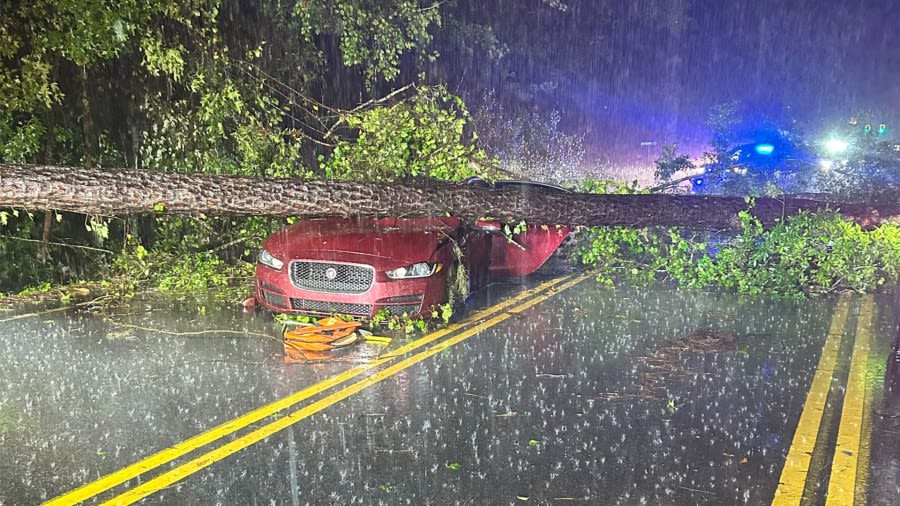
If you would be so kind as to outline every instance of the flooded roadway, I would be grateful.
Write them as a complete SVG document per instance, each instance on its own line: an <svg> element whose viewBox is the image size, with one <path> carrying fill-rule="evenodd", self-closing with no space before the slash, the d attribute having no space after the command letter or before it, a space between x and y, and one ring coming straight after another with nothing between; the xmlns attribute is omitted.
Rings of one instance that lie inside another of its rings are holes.
<svg viewBox="0 0 900 506"><path fill-rule="evenodd" d="M525 293L497 308L517 287L506 285L482 294L481 309L448 329L415 341L398 339L389 347L366 344L336 354L331 361L288 363L269 314L245 315L235 311L180 312L140 306L109 318L68 312L26 317L0 313L0 337L5 353L0 359L0 504L36 504L56 498L56 503L267 504L743 504L789 503L792 492L811 505L855 496L858 504L866 502L868 432L889 345L891 314L887 298L833 297L798 302L750 300L733 295L671 290L615 290L575 281ZM861 420L858 487L848 495L828 490L839 440L847 388L854 394L850 360L868 317L872 352L863 367ZM811 434L807 454L796 434Z"/></svg>

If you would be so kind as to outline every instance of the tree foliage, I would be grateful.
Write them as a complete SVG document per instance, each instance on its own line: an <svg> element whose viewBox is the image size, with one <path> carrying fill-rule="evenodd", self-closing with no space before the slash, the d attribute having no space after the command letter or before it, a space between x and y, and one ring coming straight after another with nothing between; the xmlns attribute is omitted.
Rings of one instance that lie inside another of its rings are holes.
<svg viewBox="0 0 900 506"><path fill-rule="evenodd" d="M609 227L596 227L587 232L578 254L583 263L598 267L598 280L610 285L618 282L637 284L669 279L685 287L730 289L746 295L767 295L789 298L801 298L807 295L848 289L863 292L896 285L900 263L900 228L889 223L868 231L830 211L815 213L799 213L770 228L766 228L748 212L741 213L741 226L738 234L733 236L676 229Z"/></svg>
<svg viewBox="0 0 900 506"><path fill-rule="evenodd" d="M329 156L321 156L325 176L331 178L348 179L352 178L379 181L428 177L446 180L460 180L477 175L486 175L483 168L488 157L475 143L477 138L470 126L470 116L462 100L448 93L444 87L422 87L407 99L391 105L368 108L347 114L342 121L356 133L353 137L339 140Z"/></svg>
<svg viewBox="0 0 900 506"><path fill-rule="evenodd" d="M353 115L346 112L396 84L404 64L415 78L427 59L431 28L441 23L439 4L418 0L253 2L230 0L163 0L154 2L73 0L55 1L0 2L0 162L81 164L251 176L308 177L325 173L317 165L317 154L327 154L337 144L347 153L354 140L326 135L334 125ZM112 222L109 248L124 247L136 255L136 244L158 256L203 254L218 247L218 239L253 241L278 224L267 220L192 219L163 217ZM86 217L68 216L48 229L32 221L15 218L0 228L5 234L25 240L0 239L9 265L22 266L16 276L5 277L4 289L20 287L50 277L55 281L67 281L76 273L61 261L94 239L83 227ZM49 238L71 246L50 246L54 260L36 258L35 246ZM460 142L456 124L449 120L440 125L451 129L433 142ZM440 157L440 150L453 154L468 147L435 146L419 167ZM216 249L217 256L233 260L244 255ZM407 53L414 55L411 66L402 60ZM89 262L95 269L107 262ZM159 267L178 265L163 261Z"/></svg>
<svg viewBox="0 0 900 506"><path fill-rule="evenodd" d="M61 2L6 2L0 5L0 91L5 100L0 115L0 159L9 162L65 163L82 160L110 165L126 160L133 166L170 168L176 170L255 175L280 175L301 173L310 166L301 155L329 119L312 94L328 95L318 80L324 72L346 65L359 71L359 77L345 76L361 90L398 78L403 54L425 51L430 38L428 28L441 22L438 6L413 0L296 2L286 5L276 2L247 3L234 0L165 0L157 2L103 2L68 0ZM339 61L329 59L333 52Z"/></svg>
<svg viewBox="0 0 900 506"><path fill-rule="evenodd" d="M681 173L682 174L695 171L696 167L688 155L682 154L678 154L676 145L672 144L663 147L660 157L655 162L654 179L657 184L664 184L672 180L675 175Z"/></svg>
<svg viewBox="0 0 900 506"><path fill-rule="evenodd" d="M419 0L393 0L388 2L369 0L328 0L324 1L298 1L294 8L294 14L300 21L300 32L307 41L313 41L316 36L329 35L338 37L342 61L347 66L361 68L370 87L380 79L390 81L398 77L401 56L408 52L415 52L420 58L426 55L426 49L432 38L428 27L442 23L438 4L423 5Z"/></svg>

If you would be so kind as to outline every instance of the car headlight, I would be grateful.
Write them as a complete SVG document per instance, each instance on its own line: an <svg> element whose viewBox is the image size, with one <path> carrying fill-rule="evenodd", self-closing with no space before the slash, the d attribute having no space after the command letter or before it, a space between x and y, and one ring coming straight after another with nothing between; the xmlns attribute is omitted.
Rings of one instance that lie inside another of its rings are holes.
<svg viewBox="0 0 900 506"><path fill-rule="evenodd" d="M440 269L440 264L433 264L426 262L421 262L407 266L387 271L386 272L387 276L392 279L402 279L421 278L430 276Z"/></svg>
<svg viewBox="0 0 900 506"><path fill-rule="evenodd" d="M265 249L261 249L258 258L258 262L261 264L276 270L281 270L284 265L283 261L275 257Z"/></svg>

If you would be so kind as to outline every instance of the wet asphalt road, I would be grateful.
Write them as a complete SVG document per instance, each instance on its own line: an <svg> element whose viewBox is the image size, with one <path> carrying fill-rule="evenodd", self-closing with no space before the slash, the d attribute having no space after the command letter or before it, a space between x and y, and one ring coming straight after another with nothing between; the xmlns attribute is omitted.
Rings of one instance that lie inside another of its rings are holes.
<svg viewBox="0 0 900 506"><path fill-rule="evenodd" d="M670 290L611 290L586 281L467 337L387 375L378 372L423 347L315 395L286 411L275 411L239 430L220 430L221 438L104 492L88 496L87 505L111 499L195 458L201 460L176 480L142 499L147 504L770 504L823 346L837 299L823 298L800 302L749 300L730 295ZM13 319L17 313L0 313L0 339L5 353L0 362L0 505L38 504L89 483L234 418L355 367L365 366L408 341L398 337L390 347L366 344L335 354L330 360L289 364L269 314L248 315L232 309L198 311L138 306L106 318L74 311ZM869 381L874 384L883 369L892 312L880 299ZM230 454L204 457L204 452L233 444L280 419L285 428ZM476 305L485 308L521 288L504 284L482 294ZM372 383L329 405L327 396L366 378ZM710 334L727 337L708 350L686 344ZM316 401L325 406L292 419L285 414ZM813 480L827 480L827 470L813 473ZM831 391L839 394L844 387L835 379ZM881 484L880 494L890 493L892 484Z"/></svg>

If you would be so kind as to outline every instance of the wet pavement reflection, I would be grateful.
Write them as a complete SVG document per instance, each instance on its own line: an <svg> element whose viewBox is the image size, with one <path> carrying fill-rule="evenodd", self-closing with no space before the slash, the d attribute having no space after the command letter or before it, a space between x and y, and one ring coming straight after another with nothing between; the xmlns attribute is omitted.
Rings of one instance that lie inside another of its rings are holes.
<svg viewBox="0 0 900 506"><path fill-rule="evenodd" d="M828 329L836 298L820 298L801 302L750 300L731 295L664 289L612 290L587 281L390 377L149 497L146 502L169 504L517 504L583 503L588 504L762 504L771 501ZM6 352L0 368L0 437L4 457L0 462L0 504L36 504L84 484L214 426L379 355L386 347L364 344L335 355L336 360L289 363L269 314L249 315L229 310L166 320L159 311L137 308L108 319L89 314L62 314L0 322L0 339ZM890 314L888 301L880 301L877 339L887 340Z"/></svg>

